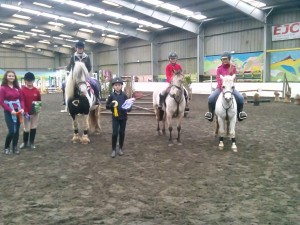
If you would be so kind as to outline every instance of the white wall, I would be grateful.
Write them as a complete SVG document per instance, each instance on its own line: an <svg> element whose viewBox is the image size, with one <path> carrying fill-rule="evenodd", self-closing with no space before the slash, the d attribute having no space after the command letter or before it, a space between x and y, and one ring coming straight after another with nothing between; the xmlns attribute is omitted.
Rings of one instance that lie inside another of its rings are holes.
<svg viewBox="0 0 300 225"><path fill-rule="evenodd" d="M256 91L250 92L246 92L247 96L252 96L258 91L257 90L262 89L259 93L261 97L274 97L274 92L275 90L282 91L283 89L283 83L235 83L236 89L239 91L256 90ZM134 85L134 90L137 91L141 91L150 92L155 90L159 88L160 89L164 89L162 88L167 87L167 83L163 82L136 82ZM210 94L211 92L212 86L214 89L217 85L216 82L211 83L209 82L206 82L202 83L192 83L191 86L193 94ZM291 92L291 97L295 97L296 94L300 94L300 83L291 83L288 85L290 85L292 93ZM272 90L270 91L265 91L267 90Z"/></svg>

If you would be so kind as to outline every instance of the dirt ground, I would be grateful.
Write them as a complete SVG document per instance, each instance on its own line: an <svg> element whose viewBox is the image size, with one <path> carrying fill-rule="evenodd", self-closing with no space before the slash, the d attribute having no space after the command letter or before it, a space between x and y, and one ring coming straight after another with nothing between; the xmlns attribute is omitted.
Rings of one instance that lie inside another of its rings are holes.
<svg viewBox="0 0 300 225"><path fill-rule="evenodd" d="M94 224L119 225L300 225L300 189L299 185L300 157L300 107L293 104L279 103L262 103L259 107L248 103L245 107L249 117L246 121L238 123L236 127L238 152L234 153L229 147L229 140L224 150L218 150L218 142L213 133L213 124L205 120L203 116L207 109L207 96L194 95L191 104L191 111L182 124L182 146L167 147L167 136L158 136L156 132L156 124L154 116L130 116L127 125L125 143L125 155L114 159L110 158L111 144L111 115L101 115L102 132L99 136L91 135L91 145L71 144L72 131L71 118L67 114L60 112L62 99L61 94L42 95L44 105L36 140L37 150L23 150L20 155L0 155L0 225L90 225ZM0 140L3 145L6 133L6 126L0 113Z"/></svg>

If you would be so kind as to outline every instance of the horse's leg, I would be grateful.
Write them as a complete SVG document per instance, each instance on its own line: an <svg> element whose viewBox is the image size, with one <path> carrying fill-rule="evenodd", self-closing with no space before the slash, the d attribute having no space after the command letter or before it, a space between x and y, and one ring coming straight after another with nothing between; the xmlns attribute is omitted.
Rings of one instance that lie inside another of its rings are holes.
<svg viewBox="0 0 300 225"><path fill-rule="evenodd" d="M178 119L177 124L177 130L178 134L177 139L177 143L178 145L182 145L180 137L181 137L181 132L180 134L181 130L181 125L182 119L184 115Z"/></svg>
<svg viewBox="0 0 300 225"><path fill-rule="evenodd" d="M83 117L84 128L84 132L81 139L81 144L87 144L91 141L90 140L88 136L89 124L89 114L87 115L82 115Z"/></svg>
<svg viewBox="0 0 300 225"><path fill-rule="evenodd" d="M172 131L173 130L172 123L172 116L167 115L167 118L166 118L168 126L169 132L169 142L168 146L173 146Z"/></svg>
<svg viewBox="0 0 300 225"><path fill-rule="evenodd" d="M100 121L101 113L101 109L100 105L98 105L95 111L96 123L96 128L95 130L96 134L100 134L101 130L101 125Z"/></svg>
<svg viewBox="0 0 300 225"><path fill-rule="evenodd" d="M219 141L219 147L222 148L224 147L223 139L225 132L225 128L224 130L225 126L225 121L223 121L221 117L218 117L219 129L219 136L220 134Z"/></svg>
<svg viewBox="0 0 300 225"><path fill-rule="evenodd" d="M75 115L73 118L73 128L74 132L72 140L73 143L77 143L81 141L78 131L79 130L78 127L78 116Z"/></svg>
<svg viewBox="0 0 300 225"><path fill-rule="evenodd" d="M235 115L233 119L232 117L232 119L229 126L230 126L230 135L232 143L231 147L234 152L237 152L237 148L236 144L235 133L236 117Z"/></svg>
<svg viewBox="0 0 300 225"><path fill-rule="evenodd" d="M215 137L218 137L219 133L219 125L218 118L216 115L215 126Z"/></svg>

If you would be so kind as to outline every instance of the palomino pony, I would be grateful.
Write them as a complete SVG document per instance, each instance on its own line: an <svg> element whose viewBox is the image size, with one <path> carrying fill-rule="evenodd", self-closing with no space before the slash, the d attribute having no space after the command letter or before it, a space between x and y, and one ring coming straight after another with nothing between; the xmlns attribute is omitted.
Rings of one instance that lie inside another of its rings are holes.
<svg viewBox="0 0 300 225"><path fill-rule="evenodd" d="M169 131L169 146L173 145L172 131L173 129L172 122L172 118L177 118L177 145L181 145L180 133L181 129L181 123L184 116L186 101L184 95L183 81L184 77L181 71L173 71L173 76L169 92L165 100L165 104L163 107L164 112L160 112L162 111L157 108L157 101L159 97L159 93L154 91L153 96L153 103L155 110L156 118L158 123L157 127L157 131L160 132L159 121L163 121L163 128L162 130L165 134L165 123L167 124Z"/></svg>
<svg viewBox="0 0 300 225"><path fill-rule="evenodd" d="M234 152L238 151L237 150L236 142L235 137L235 128L237 117L237 104L234 96L233 93L235 87L234 86L235 75L231 76L224 76L220 75L220 76L222 80L222 91L219 96L217 100L215 110L215 114L217 118L216 123L216 128L215 133L217 136L219 132L219 147L223 149L224 145L223 140L225 134L226 132L229 137L230 136L232 143L231 147ZM224 131L226 127L227 132Z"/></svg>
<svg viewBox="0 0 300 225"><path fill-rule="evenodd" d="M87 69L84 63L76 61L74 67L71 72L68 76L66 82L65 97L69 113L73 120L73 125L74 133L72 141L75 143L81 142L83 144L87 144L91 141L88 136L88 132L92 133L95 131L100 133L100 106L95 104L96 98L92 89L87 81L87 77L89 76ZM79 136L79 124L82 123L84 131L82 137ZM81 121L79 121L79 114L81 114Z"/></svg>

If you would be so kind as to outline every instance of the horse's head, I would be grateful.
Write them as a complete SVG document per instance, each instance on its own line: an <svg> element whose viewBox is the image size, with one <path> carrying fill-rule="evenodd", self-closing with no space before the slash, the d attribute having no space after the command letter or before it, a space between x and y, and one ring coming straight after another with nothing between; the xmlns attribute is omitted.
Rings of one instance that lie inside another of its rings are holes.
<svg viewBox="0 0 300 225"><path fill-rule="evenodd" d="M183 70L173 70L173 76L171 82L172 85L182 88L183 84L183 81L184 77L182 71Z"/></svg>
<svg viewBox="0 0 300 225"><path fill-rule="evenodd" d="M86 80L87 82L88 71L84 63L82 62L76 61L72 72L73 79L75 80L75 83L80 93L80 95L86 95L88 89Z"/></svg>
<svg viewBox="0 0 300 225"><path fill-rule="evenodd" d="M235 73L234 75L230 76L224 76L220 75L220 77L222 81L222 87L223 97L224 97L226 101L231 101L233 98L233 92L235 88L234 83L234 81L236 77Z"/></svg>

